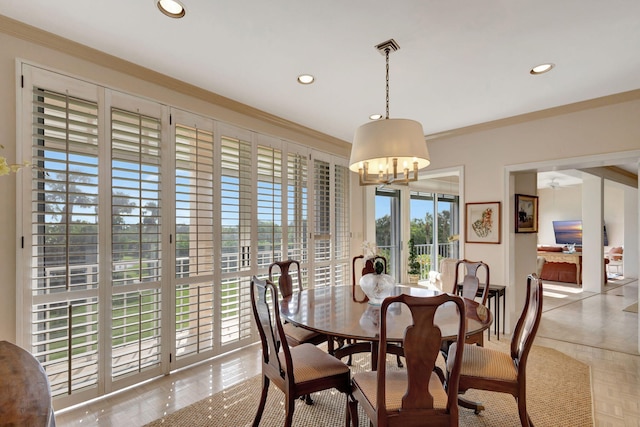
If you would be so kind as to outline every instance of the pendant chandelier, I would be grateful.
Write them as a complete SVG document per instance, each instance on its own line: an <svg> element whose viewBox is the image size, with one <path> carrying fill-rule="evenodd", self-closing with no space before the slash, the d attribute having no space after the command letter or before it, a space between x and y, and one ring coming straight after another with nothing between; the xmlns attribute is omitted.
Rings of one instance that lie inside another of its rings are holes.
<svg viewBox="0 0 640 427"><path fill-rule="evenodd" d="M407 184L412 181L417 181L419 169L426 167L430 164L430 158L422 126L419 122L407 119L389 119L389 54L399 49L399 45L392 39L375 46L386 58L386 115L384 119L373 121L360 126L355 132L349 165L351 171L358 172L360 185Z"/></svg>

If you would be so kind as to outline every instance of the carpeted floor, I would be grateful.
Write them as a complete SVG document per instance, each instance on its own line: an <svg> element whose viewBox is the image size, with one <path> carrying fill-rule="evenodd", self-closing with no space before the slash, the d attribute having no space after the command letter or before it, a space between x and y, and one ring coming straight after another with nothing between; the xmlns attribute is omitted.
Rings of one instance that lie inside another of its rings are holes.
<svg viewBox="0 0 640 427"><path fill-rule="evenodd" d="M527 400L532 421L537 427L574 426L586 427L593 426L590 371L588 366L555 350L534 345L529 359L528 368ZM261 384L260 376L256 376L147 425L147 427L172 426L179 427L205 426L234 427L251 425L259 400ZM515 399L509 395L470 390L466 393L466 397L483 402L487 409L477 416L470 410L460 409L460 426L516 427L520 426ZM292 423L297 426L331 427L344 425L345 396L335 390L313 393L314 405L308 406L298 400ZM283 393L271 385L266 408L260 425L264 427L280 427L284 420ZM354 357L353 370L370 369L368 355ZM507 352L509 343L492 340L485 345ZM362 412L359 423L363 427L368 426L368 420ZM391 358L390 366L395 366L395 358Z"/></svg>

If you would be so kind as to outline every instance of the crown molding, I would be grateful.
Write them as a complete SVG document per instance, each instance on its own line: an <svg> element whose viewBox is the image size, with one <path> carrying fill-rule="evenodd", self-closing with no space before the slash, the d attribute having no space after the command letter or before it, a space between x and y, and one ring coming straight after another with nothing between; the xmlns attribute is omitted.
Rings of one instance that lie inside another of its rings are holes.
<svg viewBox="0 0 640 427"><path fill-rule="evenodd" d="M351 148L350 143L323 133L212 92L122 59L87 46L2 15L0 15L0 32L7 34L16 38L67 54L106 68L129 75L183 94L224 108L267 123L320 141L336 148L339 153L349 153Z"/></svg>
<svg viewBox="0 0 640 427"><path fill-rule="evenodd" d="M636 100L640 99L640 89L624 92L583 101L524 114L468 126L432 134L425 136L427 140L433 140L453 137L465 135L481 131L485 131L552 117L617 104Z"/></svg>

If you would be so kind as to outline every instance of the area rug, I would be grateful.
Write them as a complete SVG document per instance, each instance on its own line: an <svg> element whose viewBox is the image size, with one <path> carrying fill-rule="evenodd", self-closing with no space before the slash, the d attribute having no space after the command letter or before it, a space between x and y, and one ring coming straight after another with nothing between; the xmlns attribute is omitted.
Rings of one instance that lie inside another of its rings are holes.
<svg viewBox="0 0 640 427"><path fill-rule="evenodd" d="M591 387L589 366L550 348L533 346L528 363L527 403L532 421L538 427L575 426L586 427L593 426ZM227 427L251 426L259 401L261 385L260 375L246 381L150 423L147 427L171 426L176 427L208 426ZM471 410L460 408L460 426L520 427L515 398L506 394L469 390L464 396L483 403L486 409L476 416ZM313 393L314 404L310 406L301 401L297 401L293 419L293 426L332 427L343 426L346 401L344 395L334 390ZM266 408L259 426L266 427L281 427L284 422L284 408L283 393L271 385ZM368 356L354 357L353 370L370 369ZM486 346L508 352L508 343L491 340ZM368 427L368 419L361 410L360 427ZM396 370L395 357L389 359L389 366Z"/></svg>
<svg viewBox="0 0 640 427"><path fill-rule="evenodd" d="M638 302L636 302L623 309L623 311L627 312L638 313Z"/></svg>

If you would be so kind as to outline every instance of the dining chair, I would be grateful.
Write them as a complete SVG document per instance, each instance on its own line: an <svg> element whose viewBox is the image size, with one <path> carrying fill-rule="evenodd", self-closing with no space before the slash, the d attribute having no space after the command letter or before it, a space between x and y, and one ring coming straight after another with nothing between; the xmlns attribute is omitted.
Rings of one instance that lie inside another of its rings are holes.
<svg viewBox="0 0 640 427"><path fill-rule="evenodd" d="M462 394L469 389L485 390L512 394L517 402L520 421L523 427L532 425L526 406L526 368L528 356L540 322L542 311L542 282L535 273L528 276L527 281L527 293L523 310L516 324L510 343L510 354L478 346L466 344L464 346L459 383L459 389ZM450 347L447 362L447 372L455 370L453 357L457 357L457 352L461 345L457 343ZM483 409L482 405L474 404L470 405L461 400L461 406L474 409L477 414Z"/></svg>
<svg viewBox="0 0 640 427"><path fill-rule="evenodd" d="M452 292L458 294L461 287L461 296L474 301L481 287L482 291L480 298L480 303L485 306L487 302L490 279L489 266L485 263L481 261L471 261L464 259L456 261L454 280L454 284ZM466 337L466 342L472 344L477 344L481 346L484 344L484 334L481 332Z"/></svg>
<svg viewBox="0 0 640 427"><path fill-rule="evenodd" d="M352 389L348 401L345 425L358 425L358 404L360 404L373 426L458 426L458 381L463 354L452 355L449 361L453 367L445 385L443 376L437 374L436 361L440 353L441 331L435 322L436 312L443 304L455 304L457 308L457 336L456 343L463 349L466 324L465 319L465 304L461 297L450 294L444 294L428 297L419 297L404 294L386 298L381 305L378 362L376 371L354 373L352 380ZM386 338L387 312L391 304L400 304L400 310L408 309L412 317L412 323L406 328L403 343L405 354L406 369L387 370L386 357L387 351Z"/></svg>
<svg viewBox="0 0 640 427"><path fill-rule="evenodd" d="M440 277L442 285L442 290L450 289L454 286L455 282L455 271L458 260L457 258L443 258L440 263L439 268Z"/></svg>
<svg viewBox="0 0 640 427"><path fill-rule="evenodd" d="M481 305L486 305L488 294L490 278L488 265L482 261L470 261L465 259L457 260L455 269L454 284L452 289L452 293L458 293L458 287L461 286L462 290L462 297L474 300L480 288L483 289L480 299ZM480 273L483 269L485 274Z"/></svg>
<svg viewBox="0 0 640 427"><path fill-rule="evenodd" d="M294 271L296 278L295 283L297 283L297 290L302 291L302 281L300 265L299 261L290 259L289 260L273 262L269 265L268 274L269 279L273 284L275 281L276 273L279 271L277 279L280 295L284 298L291 296L294 291L294 281L291 273L292 267L296 267ZM284 326L285 335L290 346L296 346L305 343L310 343L316 345L327 341L327 336L307 329L296 326L290 323L285 323Z"/></svg>
<svg viewBox="0 0 640 427"><path fill-rule="evenodd" d="M361 277L367 274L375 274L375 262L379 261L383 263L383 273L387 274L387 260L384 256L376 255L372 258L364 259L364 255L357 255L352 260L352 296L354 301L359 302L368 302L368 297L362 293L362 297L359 296L359 292L357 290L358 281L356 277L357 265L357 261L362 259L364 263L361 270ZM397 358L397 367L403 367L403 365L400 354L396 354ZM393 345L397 353L402 353L401 348L394 344ZM352 359L351 354L348 359L347 364L351 366ZM353 341L348 339L347 343L351 344Z"/></svg>
<svg viewBox="0 0 640 427"><path fill-rule="evenodd" d="M254 427L259 426L266 403L269 386L271 382L285 394L285 427L290 427L292 423L296 399L314 392L334 388L347 395L350 391L350 369L346 364L310 343L304 343L294 347L288 345L278 308L278 292L271 281L259 279L254 276L251 281L250 293L253 313L262 344L262 389L260 401L253 424Z"/></svg>

